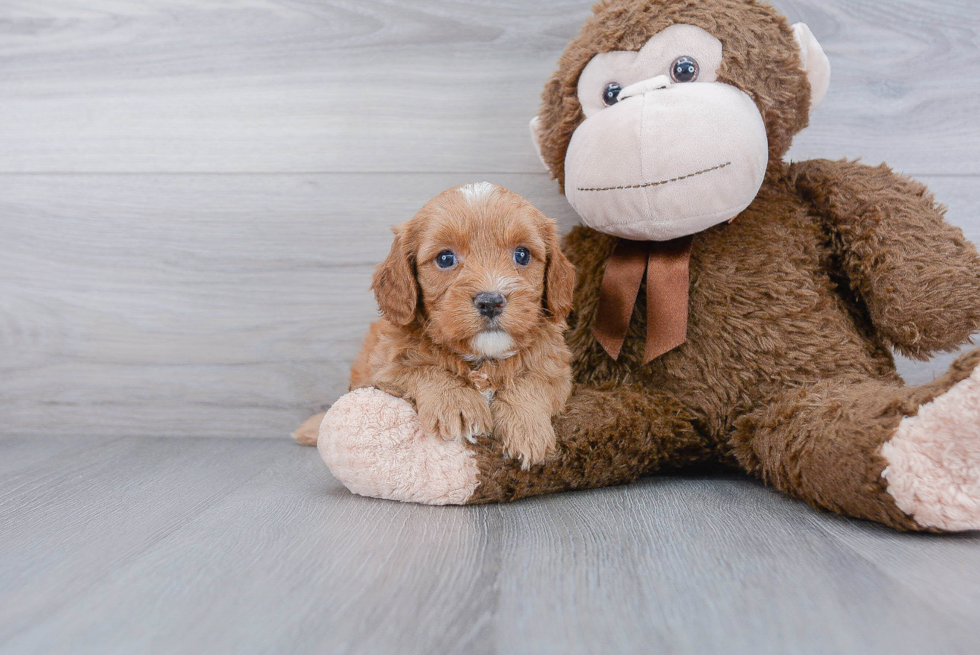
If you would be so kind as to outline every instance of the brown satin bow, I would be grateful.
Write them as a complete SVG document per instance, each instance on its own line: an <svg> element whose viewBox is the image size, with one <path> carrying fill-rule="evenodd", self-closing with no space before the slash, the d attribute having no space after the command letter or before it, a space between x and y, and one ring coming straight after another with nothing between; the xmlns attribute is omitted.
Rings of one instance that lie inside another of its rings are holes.
<svg viewBox="0 0 980 655"><path fill-rule="evenodd" d="M593 327L593 334L612 359L617 359L623 346L641 283L646 273L647 326L643 362L647 363L686 342L689 284L689 263L693 236L687 236L664 242L620 240L606 267L601 286L597 317Z"/></svg>

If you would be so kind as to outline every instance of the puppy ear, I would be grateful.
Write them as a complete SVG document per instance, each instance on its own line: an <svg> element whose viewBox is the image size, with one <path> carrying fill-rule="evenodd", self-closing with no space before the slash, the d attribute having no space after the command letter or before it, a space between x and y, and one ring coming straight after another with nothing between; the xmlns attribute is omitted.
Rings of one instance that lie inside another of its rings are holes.
<svg viewBox="0 0 980 655"><path fill-rule="evenodd" d="M545 305L551 315L550 320L557 323L565 320L572 309L575 280L575 268L562 252L553 221L549 219L548 234L546 241L548 253L546 265L545 280Z"/></svg>
<svg viewBox="0 0 980 655"><path fill-rule="evenodd" d="M374 271L371 287L374 293L380 309L385 318L398 326L406 326L414 320L418 299L418 288L405 225L400 225L393 228L395 238L388 256Z"/></svg>

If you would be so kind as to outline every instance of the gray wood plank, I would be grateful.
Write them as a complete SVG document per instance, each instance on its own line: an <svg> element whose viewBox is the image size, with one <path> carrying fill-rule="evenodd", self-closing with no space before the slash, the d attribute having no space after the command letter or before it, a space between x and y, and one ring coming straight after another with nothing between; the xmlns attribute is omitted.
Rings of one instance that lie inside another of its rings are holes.
<svg viewBox="0 0 980 655"><path fill-rule="evenodd" d="M817 522L821 528L833 536L841 543L863 557L876 568L906 588L945 616L953 617L964 625L976 624L980 614L980 533L946 535L910 534L898 540L890 530L870 523L841 518Z"/></svg>
<svg viewBox="0 0 980 655"><path fill-rule="evenodd" d="M297 2L269 0L211 5L179 0L19 0L0 7L0 57L5 75L0 101L0 171L11 172L313 172L390 171L421 172L535 172L541 170L527 138L527 121L536 113L539 94L565 44L587 16L591 0L504 3L488 0L454 3L431 0ZM884 4L873 0L781 0L776 3L792 19L809 21L836 69L829 97L793 150L793 156L865 157L874 163L883 160L911 173L980 173L975 154L980 138L980 51L976 47L980 15L974 0L900 0Z"/></svg>
<svg viewBox="0 0 980 655"><path fill-rule="evenodd" d="M500 625L514 626L501 651L540 652L557 643L582 644L578 652L848 653L917 652L922 648L965 652L978 631L971 622L948 621L941 613L928 610L917 597L809 528L830 518L748 480L650 478L625 488L589 492L579 499L560 495L541 498L527 507L505 539L514 565L524 567L518 574L505 576L504 593L518 602L502 605ZM928 645L936 619L952 632L944 643ZM569 607L575 607L576 621L569 620ZM609 606L615 606L617 619L609 617Z"/></svg>
<svg viewBox="0 0 980 655"><path fill-rule="evenodd" d="M2 495L0 522L21 527L11 542L9 530L0 531L0 606L31 609L4 615L0 653L540 653L972 653L980 631L974 619L980 603L970 586L980 541L976 534L946 540L945 574L934 578L913 555L936 554L918 538L823 514L742 478L649 478L631 486L545 497L503 506L432 508L350 496L326 471L315 452L281 440L133 440L131 451L109 443L101 463L67 464L65 475L51 484L52 467L38 467L35 484L49 493ZM879 556L875 562L853 545L871 534ZM962 603L957 613L945 611L953 601ZM950 603L937 606L935 598L945 593ZM10 579L32 584L11 589ZM878 562L904 550L885 567Z"/></svg>
<svg viewBox="0 0 980 655"><path fill-rule="evenodd" d="M789 155L792 159L858 157L875 164L885 160L898 170L919 176L931 173L963 174L980 172L976 154L980 145L980 117L975 109L980 103L980 50L976 45L980 29L980 8L974 0L937 0L888 2L843 0L775 0L772 4L779 7L791 21L806 21L823 45L833 66L830 90L824 104L813 114L810 127L798 136ZM956 61L952 68L966 75L961 81L939 73L944 61ZM953 90L965 83L968 88Z"/></svg>
<svg viewBox="0 0 980 655"><path fill-rule="evenodd" d="M143 439L87 440L89 447L68 451L0 478L0 607L0 644L58 609L77 601L79 595L201 512L233 489L257 475L289 444L260 440L241 451L236 440L203 441ZM6 456L8 440L0 438L0 456Z"/></svg>
<svg viewBox="0 0 980 655"><path fill-rule="evenodd" d="M454 184L486 178L522 193L568 228L576 216L546 175L355 174L339 175L0 176L0 327L0 434L266 436L284 434L346 391L348 367L376 310L368 288L371 270L390 248L389 225L409 218L429 197ZM980 185L976 178L925 177L940 198L950 205L949 219L980 242ZM901 371L910 383L924 383L947 368L950 356L925 364L901 361Z"/></svg>
<svg viewBox="0 0 980 655"><path fill-rule="evenodd" d="M204 5L184 0L75 2L19 2L7 13L12 37L0 43L5 72L0 114L0 171L221 171L244 172L299 171L409 171L540 170L526 132L542 86L567 38L588 13L589 1L505 4L484 0L472 3L406 0L394 3L337 1L312 3L271 0Z"/></svg>
<svg viewBox="0 0 980 655"><path fill-rule="evenodd" d="M105 443L120 437L91 437L81 440L72 435L49 436L44 438L5 436L0 435L3 442L0 448L0 480L3 480L25 469L29 469L51 458L69 458L78 457L84 451L103 447Z"/></svg>

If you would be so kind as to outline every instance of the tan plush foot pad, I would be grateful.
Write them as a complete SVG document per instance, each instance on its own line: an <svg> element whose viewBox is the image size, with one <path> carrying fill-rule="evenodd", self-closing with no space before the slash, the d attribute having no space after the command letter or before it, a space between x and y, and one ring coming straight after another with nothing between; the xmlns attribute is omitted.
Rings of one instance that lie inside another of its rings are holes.
<svg viewBox="0 0 980 655"><path fill-rule="evenodd" d="M893 496L899 508L911 516L922 526L957 531L980 529L980 367L967 379L961 381L935 400L922 406L916 416L906 417L900 423L893 438L883 445L881 452L889 464L881 475L886 479L888 492Z"/></svg>
<svg viewBox="0 0 980 655"><path fill-rule="evenodd" d="M318 446L321 456L333 475L352 492L364 496L436 505L463 504L471 497L477 485L478 468L473 454L462 444L424 433L414 410L408 402L372 388L354 390L340 398L327 413L320 427Z"/></svg>

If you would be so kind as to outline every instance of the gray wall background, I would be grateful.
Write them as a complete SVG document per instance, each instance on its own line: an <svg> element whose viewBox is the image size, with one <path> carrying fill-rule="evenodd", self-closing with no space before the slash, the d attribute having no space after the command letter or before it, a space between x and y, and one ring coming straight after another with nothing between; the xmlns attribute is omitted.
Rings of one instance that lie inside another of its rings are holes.
<svg viewBox="0 0 980 655"><path fill-rule="evenodd" d="M576 217L534 155L526 130L543 85L564 46L589 12L590 1L355 1L243 0L235 2L92 0L0 1L0 434L44 437L52 434L263 437L283 435L345 391L348 365L376 308L368 289L370 272L390 246L389 225L408 219L428 198L452 184L487 179L525 195L568 228ZM980 10L975 0L874 1L870 0L776 1L791 21L807 21L835 66L830 94L790 153L791 159L859 157L874 165L882 161L929 184L973 241L980 240ZM924 382L946 367L949 355L928 363L900 362L908 382Z"/></svg>

